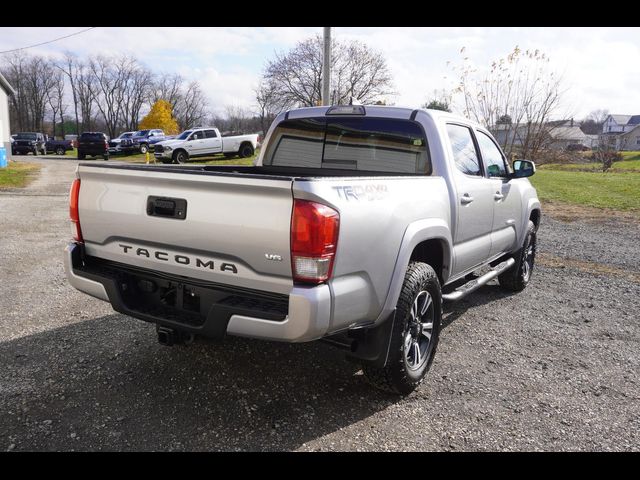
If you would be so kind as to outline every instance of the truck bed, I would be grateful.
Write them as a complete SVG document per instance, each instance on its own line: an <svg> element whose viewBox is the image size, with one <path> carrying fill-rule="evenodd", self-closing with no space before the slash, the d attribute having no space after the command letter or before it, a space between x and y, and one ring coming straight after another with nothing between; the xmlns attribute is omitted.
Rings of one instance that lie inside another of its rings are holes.
<svg viewBox="0 0 640 480"><path fill-rule="evenodd" d="M208 165L145 165L105 163L80 163L81 167L94 167L133 170L153 171L202 175L242 176L249 178L267 178L280 177L287 180L307 180L338 177L353 178L371 177L382 178L411 177L422 177L422 174L395 173L372 171L360 171L340 169L293 167L262 166Z"/></svg>

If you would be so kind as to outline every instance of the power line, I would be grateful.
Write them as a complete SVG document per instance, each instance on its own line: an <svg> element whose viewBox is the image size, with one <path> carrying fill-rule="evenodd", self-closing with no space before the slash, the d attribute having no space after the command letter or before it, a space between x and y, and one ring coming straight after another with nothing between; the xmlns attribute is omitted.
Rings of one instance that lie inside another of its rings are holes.
<svg viewBox="0 0 640 480"><path fill-rule="evenodd" d="M4 54L27 49L47 44L83 33L95 28L97 27L88 27L90 28L64 36L51 40L28 46L10 50L4 51L0 51L0 54Z"/></svg>

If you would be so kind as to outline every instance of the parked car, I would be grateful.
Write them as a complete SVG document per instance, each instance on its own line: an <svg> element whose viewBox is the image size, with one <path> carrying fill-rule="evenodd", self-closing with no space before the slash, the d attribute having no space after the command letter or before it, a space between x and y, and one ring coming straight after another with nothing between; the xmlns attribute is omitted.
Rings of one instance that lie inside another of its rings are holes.
<svg viewBox="0 0 640 480"><path fill-rule="evenodd" d="M257 146L257 134L222 137L218 129L214 127L200 127L187 130L174 139L157 143L154 152L155 157L165 163L184 163L193 158L218 154L224 154L228 157L239 156L243 158L252 156Z"/></svg>
<svg viewBox="0 0 640 480"><path fill-rule="evenodd" d="M114 154L122 152L121 143L126 139L130 139L136 132L128 131L130 132L125 132L121 133L118 137L114 138L109 141L109 153Z"/></svg>
<svg viewBox="0 0 640 480"><path fill-rule="evenodd" d="M11 144L12 154L23 154L32 153L35 155L45 154L45 147L46 139L44 134L32 132L23 132L15 134L14 142Z"/></svg>
<svg viewBox="0 0 640 480"><path fill-rule="evenodd" d="M166 137L162 129L147 129L135 132L131 137L122 140L120 144L120 150L127 152L139 152L145 154L158 143L166 139Z"/></svg>
<svg viewBox="0 0 640 480"><path fill-rule="evenodd" d="M109 149L108 136L101 132L83 132L77 140L78 146L77 145L78 153L77 158L82 161L87 155L95 157L96 156L102 156L105 160L109 160Z"/></svg>
<svg viewBox="0 0 640 480"><path fill-rule="evenodd" d="M297 109L281 113L272 123L255 166L113 165L108 169L81 163L71 189L70 210L75 236L63 255L67 277L73 287L108 302L118 312L156 324L159 342L166 345L192 342L194 335L217 338L231 335L288 342L303 342L323 339L341 347L351 359L361 363L366 378L377 388L406 395L422 381L434 358L442 325L442 301L458 301L496 277L501 288L512 293L524 290L532 278L541 208L536 191L527 178L535 173L533 161L517 160L511 165L489 131L473 121L442 111L376 106L337 106Z"/></svg>
<svg viewBox="0 0 640 480"><path fill-rule="evenodd" d="M47 153L52 152L58 155L65 155L66 152L74 149L71 140L57 140L53 138L48 138L45 143L45 149Z"/></svg>

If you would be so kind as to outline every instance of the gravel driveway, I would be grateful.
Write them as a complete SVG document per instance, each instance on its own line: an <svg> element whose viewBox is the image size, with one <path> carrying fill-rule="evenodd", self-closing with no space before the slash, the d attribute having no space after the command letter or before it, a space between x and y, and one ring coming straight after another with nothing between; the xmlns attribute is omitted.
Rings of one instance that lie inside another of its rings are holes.
<svg viewBox="0 0 640 480"><path fill-rule="evenodd" d="M640 446L640 328L639 225L613 218L605 222L564 222L545 216L539 232L540 259L529 287L516 296L501 292L494 281L457 304L445 307L445 326L433 367L420 389L403 400L371 389L355 365L344 361L342 353L322 343L291 345L230 338L221 343L198 341L189 347L164 347L157 343L153 325L115 313L109 305L74 290L65 280L61 253L71 234L68 218L67 193L76 163L72 160L46 159L40 178L23 191L0 191L0 365L0 450L23 450L638 450Z"/></svg>

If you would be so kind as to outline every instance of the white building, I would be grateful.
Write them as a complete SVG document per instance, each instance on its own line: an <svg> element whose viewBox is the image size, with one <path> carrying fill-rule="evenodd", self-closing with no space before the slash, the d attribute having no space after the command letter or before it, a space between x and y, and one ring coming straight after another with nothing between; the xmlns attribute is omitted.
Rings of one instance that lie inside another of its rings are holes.
<svg viewBox="0 0 640 480"><path fill-rule="evenodd" d="M0 72L0 145L6 149L6 155L8 160L11 160L11 144L10 131L9 108L9 102L8 95L16 95L16 92Z"/></svg>
<svg viewBox="0 0 640 480"><path fill-rule="evenodd" d="M600 142L605 145L616 150L640 150L640 115L612 115L608 116L603 125L603 130L600 136Z"/></svg>

